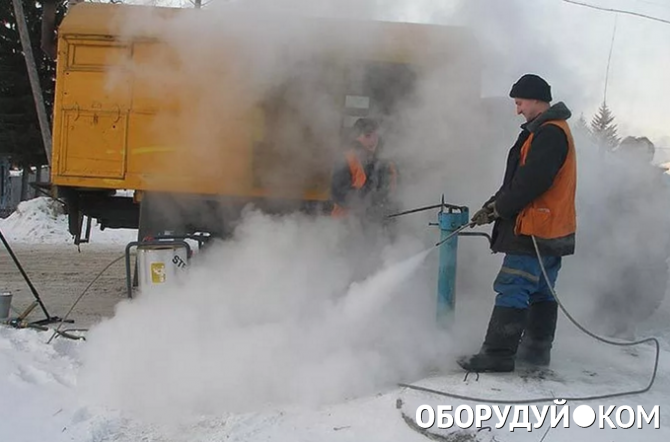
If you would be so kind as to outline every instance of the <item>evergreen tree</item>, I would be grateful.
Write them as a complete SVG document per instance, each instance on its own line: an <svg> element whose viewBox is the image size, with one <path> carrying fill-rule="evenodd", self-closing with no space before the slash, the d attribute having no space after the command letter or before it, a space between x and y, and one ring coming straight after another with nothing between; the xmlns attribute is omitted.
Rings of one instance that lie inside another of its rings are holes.
<svg viewBox="0 0 670 442"><path fill-rule="evenodd" d="M590 132L594 140L598 146L609 151L611 151L619 145L620 140L617 134L617 126L614 122L615 117L604 101L600 107L597 113L592 120L590 126Z"/></svg>
<svg viewBox="0 0 670 442"><path fill-rule="evenodd" d="M0 154L9 156L13 164L23 167L46 164L46 158L26 64L14 13L13 2L9 0L0 2ZM52 115L55 83L55 63L47 58L40 49L42 6L34 0L22 0L26 20L48 117ZM59 16L62 17L63 6L59 5Z"/></svg>
<svg viewBox="0 0 670 442"><path fill-rule="evenodd" d="M579 118L576 124L575 125L575 133L576 133L582 136L590 136L590 129L586 120L583 113L582 113Z"/></svg>

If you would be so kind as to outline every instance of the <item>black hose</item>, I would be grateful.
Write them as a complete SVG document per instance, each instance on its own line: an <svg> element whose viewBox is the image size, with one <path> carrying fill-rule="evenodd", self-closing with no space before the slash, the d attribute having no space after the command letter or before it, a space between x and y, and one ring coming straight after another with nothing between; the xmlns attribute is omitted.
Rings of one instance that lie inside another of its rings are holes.
<svg viewBox="0 0 670 442"><path fill-rule="evenodd" d="M398 384L399 386L410 389L458 399L482 403L515 404L526 404L546 402L552 402L556 400L577 401L588 401L627 396L644 393L650 390L656 379L660 354L660 344L657 338L652 337L643 339L637 341L623 342L610 340L599 336L591 332L581 325L578 321L574 319L561 302L550 282L543 263L541 254L535 237L531 236L542 273L552 294L556 300L559 306L569 320L581 331L591 337L599 341L610 345L621 346L634 346L649 342L655 343L656 351L653 372L648 384L644 389L625 391L624 392L578 397L548 397L531 399L515 400L511 400L483 398L455 394L443 391L402 383Z"/></svg>
<svg viewBox="0 0 670 442"><path fill-rule="evenodd" d="M51 337L46 343L51 343L55 336L59 334L65 336L60 330L61 326L66 320L77 304L83 297L87 292L92 285L102 276L104 272L114 264L119 261L125 257L125 255L122 255L112 261L105 266L86 287L71 306L67 313L60 322Z"/></svg>

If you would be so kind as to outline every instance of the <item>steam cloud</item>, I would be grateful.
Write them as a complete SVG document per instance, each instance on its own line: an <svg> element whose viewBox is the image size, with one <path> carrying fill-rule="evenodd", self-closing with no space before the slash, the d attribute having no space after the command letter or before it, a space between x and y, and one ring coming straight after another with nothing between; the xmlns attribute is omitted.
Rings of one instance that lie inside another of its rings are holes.
<svg viewBox="0 0 670 442"><path fill-rule="evenodd" d="M80 386L93 400L169 420L183 414L249 410L285 403L318 404L376 391L401 379L423 375L431 367L449 367L455 353L477 349L493 299L490 285L502 257L488 255L479 240L462 239L459 253L458 298L461 319L451 338L440 334L433 326L436 255L421 256L438 235L426 225L434 219L434 212L400 219L398 240L389 242L332 221L295 215L272 217L250 210L239 220L231 238L201 255L179 286L120 305L115 317L90 332ZM239 7L297 11L306 15L392 20L409 17L416 21L464 24L478 35L477 41L463 40L449 47L444 59L419 75L410 92L387 119L385 153L398 162L403 182L397 199L401 209L436 203L443 192L448 202L477 207L500 186L507 148L513 143L519 123L506 96L510 83L529 70L549 77L556 100L564 100L578 117L580 110L570 99L586 94L568 65L553 55L551 42L527 41L537 25L520 26L527 14L528 3L466 1L455 6L434 2L288 2L250 1L231 6L213 4L205 17L190 11L178 19L160 19L145 10L130 21L118 24L129 39L150 31L162 37L170 50L153 54L145 64L130 66L150 97L170 92L178 107L156 116L155 128L173 127L166 140L187 147L176 167L199 167L205 178L235 181L236 177L221 176L213 166L229 159L217 149L218 141L236 131L234 116L240 103L255 103L295 76L301 79L303 88L285 91L298 119L328 140L320 154L335 157L342 147L331 123L341 109L320 90L320 81L334 80L310 63L322 48L357 47L362 51L374 47L374 24L344 40L331 40L318 29L269 20L254 28L225 20L227 7ZM630 181L642 182L649 170L646 165L633 166L599 153L597 147L579 136L578 255L568 258L557 285L569 308L582 313L580 319L618 321L618 316L603 314L604 292L620 290L622 262L633 265L648 254L648 247L667 230L667 196L641 185L625 198L632 211L607 203L607 197L631 190ZM309 168L315 157L289 124L282 133L293 155L304 150L295 169ZM649 287L636 287L631 296L640 304L655 304L658 296L647 297ZM654 256L656 279L668 275L662 252ZM225 42L232 36L244 42L243 51L232 56ZM483 61L484 79L471 66ZM265 176L270 183L281 182L286 176ZM481 102L482 88L496 92ZM110 85L119 80L118 72L110 72ZM160 69L168 59L175 69ZM601 229L605 222L613 231Z"/></svg>
<svg viewBox="0 0 670 442"><path fill-rule="evenodd" d="M449 347L447 338L434 328L434 292L428 280L414 276L426 257L422 243L407 238L394 247L376 246L328 219L315 220L296 215L276 220L256 212L247 213L233 240L217 244L197 257L188 274L175 287L144 293L132 302L120 304L115 317L92 330L85 349L85 360L79 383L85 395L95 402L136 412L142 416L169 422L198 414L249 411L292 404L318 405L374 392L400 379L412 379L421 375L429 364L440 366ZM350 284L360 266L379 270Z"/></svg>

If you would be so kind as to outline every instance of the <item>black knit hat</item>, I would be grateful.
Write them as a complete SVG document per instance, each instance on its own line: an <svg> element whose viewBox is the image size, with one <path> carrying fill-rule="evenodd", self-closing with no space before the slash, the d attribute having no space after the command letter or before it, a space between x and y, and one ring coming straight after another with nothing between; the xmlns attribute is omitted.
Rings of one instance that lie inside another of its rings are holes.
<svg viewBox="0 0 670 442"><path fill-rule="evenodd" d="M526 74L519 79L512 87L510 93L510 97L514 98L533 99L543 101L548 103L552 101L551 87L545 80L538 76L533 74Z"/></svg>
<svg viewBox="0 0 670 442"><path fill-rule="evenodd" d="M361 135L366 135L378 130L379 128L379 124L376 120L369 118L359 118L355 123L352 128L353 136L357 137Z"/></svg>

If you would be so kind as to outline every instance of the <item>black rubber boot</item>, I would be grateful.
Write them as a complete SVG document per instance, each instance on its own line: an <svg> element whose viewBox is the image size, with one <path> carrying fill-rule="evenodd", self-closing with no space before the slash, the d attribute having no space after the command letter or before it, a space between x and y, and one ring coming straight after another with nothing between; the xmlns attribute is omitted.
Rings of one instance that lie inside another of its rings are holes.
<svg viewBox="0 0 670 442"><path fill-rule="evenodd" d="M525 332L522 338L518 353L519 360L531 364L541 366L549 366L551 359L551 350L554 339L557 320L558 304L554 301L545 301L532 304L529 309L528 321Z"/></svg>
<svg viewBox="0 0 670 442"><path fill-rule="evenodd" d="M527 309L520 309L495 306L490 319L484 343L479 353L472 356L460 358L457 362L464 370L475 372L510 372L515 370L515 358L521 336L525 326Z"/></svg>

